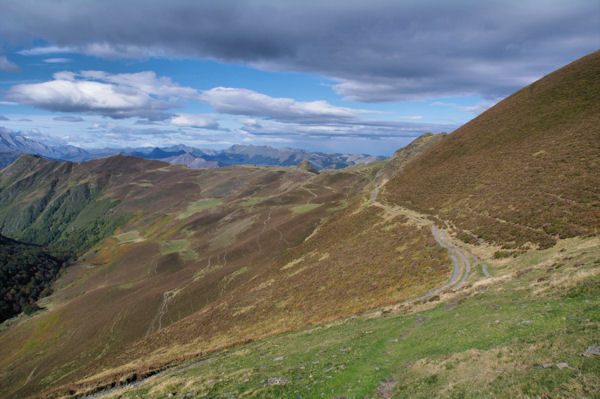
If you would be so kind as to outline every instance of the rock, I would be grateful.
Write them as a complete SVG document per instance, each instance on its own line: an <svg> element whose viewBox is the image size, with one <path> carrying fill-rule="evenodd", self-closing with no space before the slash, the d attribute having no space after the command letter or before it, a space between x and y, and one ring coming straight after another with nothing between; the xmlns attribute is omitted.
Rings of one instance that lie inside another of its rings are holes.
<svg viewBox="0 0 600 399"><path fill-rule="evenodd" d="M591 345L593 346L589 346L583 354L581 355L587 357L600 356L600 345L595 346Z"/></svg>
<svg viewBox="0 0 600 399"><path fill-rule="evenodd" d="M524 320L522 321L517 323L517 325L526 324L532 323L532 320Z"/></svg>
<svg viewBox="0 0 600 399"><path fill-rule="evenodd" d="M557 363L556 366L560 369L566 368L573 369L575 368L569 366L567 363L561 362L562 363Z"/></svg>
<svg viewBox="0 0 600 399"><path fill-rule="evenodd" d="M274 361L282 361L284 358L284 356L282 356L274 358Z"/></svg>
<svg viewBox="0 0 600 399"><path fill-rule="evenodd" d="M544 368L548 368L553 366L555 364L551 363L546 363L545 365L544 363L542 367Z"/></svg>
<svg viewBox="0 0 600 399"><path fill-rule="evenodd" d="M430 319L432 317L418 317L414 320L419 324L421 324Z"/></svg>
<svg viewBox="0 0 600 399"><path fill-rule="evenodd" d="M397 383L397 381L395 380L388 380L380 383L377 389L377 393L379 398L384 399L391 399L393 390Z"/></svg>
<svg viewBox="0 0 600 399"><path fill-rule="evenodd" d="M528 305L526 304L523 305L522 306L521 304L520 309L524 309L528 307Z"/></svg>
<svg viewBox="0 0 600 399"><path fill-rule="evenodd" d="M501 306L494 304L490 305L489 306L488 304L487 309L501 309Z"/></svg>
<svg viewBox="0 0 600 399"><path fill-rule="evenodd" d="M267 381L267 385L285 385L289 383L289 382L286 378L282 377L270 377Z"/></svg>
<svg viewBox="0 0 600 399"><path fill-rule="evenodd" d="M185 394L182 398L183 399L190 399L194 397L195 395L196 397L196 392L189 392Z"/></svg>

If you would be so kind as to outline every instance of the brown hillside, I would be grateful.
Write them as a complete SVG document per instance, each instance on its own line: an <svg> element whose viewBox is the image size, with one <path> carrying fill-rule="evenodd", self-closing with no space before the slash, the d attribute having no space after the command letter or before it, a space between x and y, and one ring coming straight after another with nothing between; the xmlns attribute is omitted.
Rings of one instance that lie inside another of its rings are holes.
<svg viewBox="0 0 600 399"><path fill-rule="evenodd" d="M543 247L552 246L557 238L594 234L600 225L600 75L600 50L568 65L517 92L443 139L425 154L408 165L403 173L395 175L386 186L383 197L389 202L403 205L452 222L460 230L460 237L466 241L484 240L512 248L524 247L528 241Z"/></svg>
<svg viewBox="0 0 600 399"><path fill-rule="evenodd" d="M74 228L97 224L91 205L110 199L112 206L102 217L126 220L61 274L55 285L53 295L42 300L46 310L29 318L21 318L0 332L0 394L4 397L25 397L59 386L59 392L67 392L72 384L109 384L116 379L234 344L415 297L447 280L451 265L447 252L435 242L428 229L415 227L402 217L393 217L376 207L364 207L365 190L378 171L378 166L367 165L336 171L323 171L317 175L294 168L235 167L197 170L124 156L117 156L78 164L53 162L34 157L29 168L22 167L24 160L0 173L0 209L6 209L0 220L28 223L26 219L12 217L39 208L39 216L29 222L41 224L50 210L63 208L55 206L63 198L80 199L82 212L70 219ZM95 196L63 195L81 186L100 188Z"/></svg>

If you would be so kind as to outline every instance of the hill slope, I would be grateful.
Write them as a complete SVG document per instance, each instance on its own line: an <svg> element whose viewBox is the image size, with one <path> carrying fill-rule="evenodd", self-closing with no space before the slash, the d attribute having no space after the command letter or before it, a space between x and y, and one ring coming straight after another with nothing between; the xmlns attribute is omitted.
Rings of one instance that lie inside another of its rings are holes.
<svg viewBox="0 0 600 399"><path fill-rule="evenodd" d="M137 373L245 341L317 323L415 297L449 279L451 264L447 251L436 242L429 229L377 207L365 206L365 189L374 178L379 166L361 166L317 174L295 167L286 168L236 167L197 170L122 155L77 164L49 161L27 155L0 173L0 225L9 233L57 246L68 246L83 255L56 280L54 293L40 304L48 309L30 318L22 318L0 334L0 393L10 397L21 397L86 378L93 384L109 383L124 373ZM86 237L81 247L72 237ZM93 235L98 226L111 226Z"/></svg>
<svg viewBox="0 0 600 399"><path fill-rule="evenodd" d="M508 249L527 248L529 242L543 248L553 245L557 238L596 234L600 221L600 114L597 109L600 96L600 51L585 57L549 75L512 95L443 139L425 154L407 166L404 172L393 177L385 187L384 196L387 201L434 215L453 224L463 240L474 242L480 240L500 245Z"/></svg>
<svg viewBox="0 0 600 399"><path fill-rule="evenodd" d="M126 221L88 251L56 281L54 294L42 301L48 310L10 325L0 332L0 395L19 398L44 391L48 396L79 395L140 378L192 358L214 356L215 361L182 366L156 386L133 387L126 396L162 397L174 391L179 396L229 396L260 397L346 395L390 397L393 390L400 396L478 397L484 388L493 396L590 396L598 390L598 364L579 356L588 346L597 345L598 317L598 156L598 53L592 54L525 88L447 137L427 136L390 161L313 174L298 168L235 167L198 170L122 156L77 165L39 162L29 170L10 167L0 173L0 205L14 210L3 215L5 221L24 209L47 209L48 202L34 202L54 180L63 193L94 181L103 188L88 203L105 198L115 203L107 214ZM217 351L278 333L333 322L230 350ZM514 257L493 256L489 246L514 251ZM340 318L367 312L359 320ZM81 226L95 225L87 216Z"/></svg>

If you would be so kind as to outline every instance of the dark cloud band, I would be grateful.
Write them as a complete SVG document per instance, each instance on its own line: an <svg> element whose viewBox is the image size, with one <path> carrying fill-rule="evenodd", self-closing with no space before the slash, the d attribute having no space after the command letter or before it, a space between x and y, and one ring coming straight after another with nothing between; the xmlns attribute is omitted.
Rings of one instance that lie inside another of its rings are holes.
<svg viewBox="0 0 600 399"><path fill-rule="evenodd" d="M561 66L596 49L600 39L600 6L598 2L582 0L484 1L384 1L251 1L231 0L215 2L176 0L167 2L156 0L113 2L76 0L57 2L26 0L5 0L0 18L0 35L10 42L18 43L41 38L51 42L56 53L76 51L103 57L189 56L247 63L261 68L320 73L340 82L333 89L351 100L371 102L429 98L449 95L478 94L488 98L502 97ZM45 49L29 49L30 54L45 54Z"/></svg>

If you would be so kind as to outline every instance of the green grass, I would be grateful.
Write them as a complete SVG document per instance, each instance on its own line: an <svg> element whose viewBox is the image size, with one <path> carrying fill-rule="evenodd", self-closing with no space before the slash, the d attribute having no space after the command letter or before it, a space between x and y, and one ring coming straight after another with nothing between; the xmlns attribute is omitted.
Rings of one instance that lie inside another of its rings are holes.
<svg viewBox="0 0 600 399"><path fill-rule="evenodd" d="M178 215L177 219L184 219L189 217L196 213L198 213L211 208L218 206L222 203L221 199L211 198L213 199L202 199L194 202L188 205L188 207L186 211Z"/></svg>
<svg viewBox="0 0 600 399"><path fill-rule="evenodd" d="M197 254L193 251L189 249L190 242L186 239L180 239L178 240L169 240L161 241L160 246L160 252L164 255L179 252L184 260L192 260L197 258Z"/></svg>
<svg viewBox="0 0 600 399"><path fill-rule="evenodd" d="M300 214L308 212L322 205L323 204L305 204L297 206L291 208L292 213Z"/></svg>
<svg viewBox="0 0 600 399"><path fill-rule="evenodd" d="M246 345L216 354L211 362L187 370L175 371L160 379L160 390L156 383L125 393L124 398L145 397L153 398L163 397L169 392L177 392L179 396L189 392L197 392L197 397L226 397L227 393L239 397L271 398L284 397L320 398L341 395L354 398L371 397L380 383L387 380L398 380L396 391L399 397L434 397L452 381L460 381L447 397L479 397L481 385L473 386L467 376L454 376L453 370L461 369L462 363L475 361L470 357L447 361L454 355L474 349L477 354L492 350L491 364L485 355L481 367L496 367L494 360L502 364L513 361L520 351L526 352L539 341L557 343L563 350L561 354L545 347L531 354L525 370L518 367L494 378L485 385L486 397L512 397L520 391L531 394L552 393L557 387L568 384L582 374L597 382L600 371L598 362L577 355L597 339L598 328L574 321L564 321L570 315L598 320L596 309L600 302L587 303L582 300L557 299L549 301L527 301L528 308L520 310L521 302L504 301L497 297L488 296L474 299L449 312L440 307L417 316L407 316L351 321L338 326L305 330ZM565 362L581 371L531 368L542 364ZM435 373L429 374L413 366L421 358L431 359ZM284 378L289 382L283 386L268 385L269 378ZM493 303L503 307L499 310L490 310L485 307ZM532 324L516 325L520 320L534 319ZM420 325L416 317L431 318ZM496 350L503 354L499 360ZM550 305L554 310L545 310Z"/></svg>
<svg viewBox="0 0 600 399"><path fill-rule="evenodd" d="M161 242L161 254L167 254L184 251L189 245L189 240L185 239L181 239L179 240L169 240Z"/></svg>

